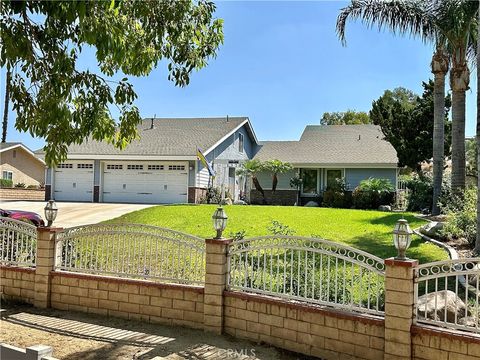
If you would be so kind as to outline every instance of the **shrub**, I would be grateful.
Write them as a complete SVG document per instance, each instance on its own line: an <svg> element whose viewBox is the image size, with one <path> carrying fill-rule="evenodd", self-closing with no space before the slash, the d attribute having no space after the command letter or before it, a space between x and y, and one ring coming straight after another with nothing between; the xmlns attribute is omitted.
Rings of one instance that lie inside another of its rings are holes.
<svg viewBox="0 0 480 360"><path fill-rule="evenodd" d="M334 185L330 186L324 191L323 196L322 206L326 207L341 208L350 208L352 205L352 201L351 192L348 191L347 186L344 179L337 179Z"/></svg>
<svg viewBox="0 0 480 360"><path fill-rule="evenodd" d="M27 189L39 189L39 186L35 185L29 185L28 184Z"/></svg>
<svg viewBox="0 0 480 360"><path fill-rule="evenodd" d="M0 187L3 188L9 188L13 187L13 182L12 180L4 179L0 179Z"/></svg>
<svg viewBox="0 0 480 360"><path fill-rule="evenodd" d="M395 193L395 188L388 179L380 179L370 178L360 182L359 186L356 187L352 195L353 206L358 209L377 209L381 205L393 204Z"/></svg>
<svg viewBox="0 0 480 360"><path fill-rule="evenodd" d="M221 201L221 192L219 188L217 187L209 187L207 190L206 195L200 199L200 203L207 204L219 204Z"/></svg>
<svg viewBox="0 0 480 360"><path fill-rule="evenodd" d="M13 186L16 188L26 188L26 187L25 183L18 183Z"/></svg>
<svg viewBox="0 0 480 360"><path fill-rule="evenodd" d="M289 226L275 220L273 220L271 224L267 229L273 234L271 235L283 235L290 236L295 234L295 230L290 228Z"/></svg>
<svg viewBox="0 0 480 360"><path fill-rule="evenodd" d="M463 197L454 196L450 197L449 201L441 205L442 211L448 214L447 220L441 232L441 235L447 238L452 239L465 238L472 246L476 240L476 223L477 189L473 187L466 190Z"/></svg>
<svg viewBox="0 0 480 360"><path fill-rule="evenodd" d="M403 181L404 181L408 190L409 190L407 200L408 203L407 208L408 211L423 211L424 209L431 210L433 199L433 181L431 173L421 173L403 177ZM444 176L442 186L442 198L449 198L451 193L450 186L450 176Z"/></svg>

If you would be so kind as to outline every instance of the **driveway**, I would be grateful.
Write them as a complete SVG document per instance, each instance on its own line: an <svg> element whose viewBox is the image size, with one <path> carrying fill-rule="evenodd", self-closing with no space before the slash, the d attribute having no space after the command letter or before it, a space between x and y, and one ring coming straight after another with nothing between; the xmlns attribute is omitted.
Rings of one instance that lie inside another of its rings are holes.
<svg viewBox="0 0 480 360"><path fill-rule="evenodd" d="M96 223L118 217L124 214L153 206L146 204L117 204L95 203L83 203L61 202L57 202L58 210L57 218L54 223L54 226L66 228L76 226ZM44 208L47 202L27 201L1 201L0 208L6 209L32 211L38 213L44 218Z"/></svg>

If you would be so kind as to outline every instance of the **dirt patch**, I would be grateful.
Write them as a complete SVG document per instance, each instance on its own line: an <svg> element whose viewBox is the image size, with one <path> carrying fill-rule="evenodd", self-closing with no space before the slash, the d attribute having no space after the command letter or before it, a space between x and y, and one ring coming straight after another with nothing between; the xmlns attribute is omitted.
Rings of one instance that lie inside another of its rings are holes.
<svg viewBox="0 0 480 360"><path fill-rule="evenodd" d="M246 359L287 360L306 359L307 357L280 350L276 348L236 339L226 336L219 336L198 330L158 325L135 321L95 316L87 314L48 309L40 310L24 305L2 304L0 331L0 341L23 348L39 344L53 346L54 356L60 359L78 360L103 359L161 359Z"/></svg>

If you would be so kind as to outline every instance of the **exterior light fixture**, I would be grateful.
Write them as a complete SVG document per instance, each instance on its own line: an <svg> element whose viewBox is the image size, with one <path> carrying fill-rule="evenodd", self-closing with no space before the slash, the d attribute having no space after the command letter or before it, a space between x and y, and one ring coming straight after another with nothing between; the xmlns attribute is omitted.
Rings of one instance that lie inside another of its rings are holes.
<svg viewBox="0 0 480 360"><path fill-rule="evenodd" d="M57 206L54 200L49 200L47 204L44 209L45 217L48 223L47 222L47 227L51 227L57 216L58 210Z"/></svg>
<svg viewBox="0 0 480 360"><path fill-rule="evenodd" d="M217 231L217 235L214 239L223 239L222 234L226 227L228 219L228 217L225 212L225 211L222 206L219 206L215 211L212 217L214 229Z"/></svg>
<svg viewBox="0 0 480 360"><path fill-rule="evenodd" d="M393 231L393 239L395 247L397 250L397 255L394 259L401 260L406 260L407 258L405 254L410 245L413 232L409 226L407 220L401 218L396 224Z"/></svg>

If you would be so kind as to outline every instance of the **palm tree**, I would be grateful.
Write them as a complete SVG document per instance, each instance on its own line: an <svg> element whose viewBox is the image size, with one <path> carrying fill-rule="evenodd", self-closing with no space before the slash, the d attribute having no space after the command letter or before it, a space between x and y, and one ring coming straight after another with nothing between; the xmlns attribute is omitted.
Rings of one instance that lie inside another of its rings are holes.
<svg viewBox="0 0 480 360"><path fill-rule="evenodd" d="M477 227L475 247L475 252L480 255L480 190L480 173L478 173L480 170L480 73L479 69L480 59L480 41L477 41L477 55L476 59L477 67L477 116L476 137L477 159L477 223ZM480 26L478 26L478 35L477 39L480 39ZM480 24L480 1L479 4L479 17L478 21Z"/></svg>
<svg viewBox="0 0 480 360"><path fill-rule="evenodd" d="M281 160L268 160L270 161L266 161L264 165L264 169L272 173L272 193L275 193L278 182L278 174L281 174L293 169L293 167L290 163L279 161Z"/></svg>
<svg viewBox="0 0 480 360"><path fill-rule="evenodd" d="M241 168L237 169L236 174L242 176L246 178L251 178L256 190L261 193L265 202L265 195L264 191L257 178L257 174L264 169L262 163L256 159L248 160L243 163Z"/></svg>
<svg viewBox="0 0 480 360"><path fill-rule="evenodd" d="M408 1L352 0L351 4L342 10L337 20L337 32L341 40L345 43L345 30L347 18L360 19L369 26L376 24L381 28L386 27L395 32L403 34L407 33L422 38L422 40L435 43L436 50L432 58L432 70L435 84L433 153L434 157L434 199L432 209L434 214L439 214L438 199L441 193L441 186L443 174L444 148L444 92L445 75L448 70L449 59L452 63L451 76L452 98L452 187L458 191L464 189L465 182L465 92L468 88L468 81L469 73L467 63L467 56L474 47L474 37L471 30L476 29L476 19L477 6L474 2L455 0L438 1L434 0L417 1L413 0Z"/></svg>
<svg viewBox="0 0 480 360"><path fill-rule="evenodd" d="M10 96L10 88L11 72L9 67L7 67L6 81L5 90L5 98L4 109L2 127L2 137L1 142L4 143L6 142L7 129L8 123L8 108Z"/></svg>

